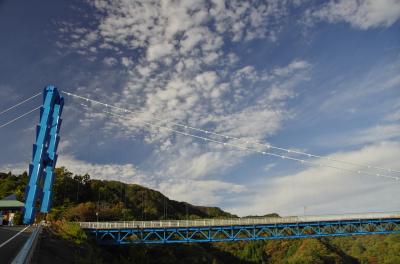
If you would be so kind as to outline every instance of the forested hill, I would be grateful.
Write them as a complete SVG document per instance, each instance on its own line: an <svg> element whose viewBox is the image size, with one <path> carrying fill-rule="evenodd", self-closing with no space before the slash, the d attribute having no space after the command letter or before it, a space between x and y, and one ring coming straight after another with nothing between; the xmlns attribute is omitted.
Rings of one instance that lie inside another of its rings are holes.
<svg viewBox="0 0 400 264"><path fill-rule="evenodd" d="M117 181L112 181L91 179L89 175L75 175L62 167L55 170L56 177L53 189L53 207L50 217L54 219L64 219L74 221L96 221L96 211L100 221L123 220L149 220L172 219L185 219L226 217L236 217L236 216L223 211L219 208L213 207L196 206L188 203L171 200L159 192L136 184L128 184ZM18 199L23 202L24 192L28 177L26 173L16 176L9 173L0 173L0 198L15 192Z"/></svg>

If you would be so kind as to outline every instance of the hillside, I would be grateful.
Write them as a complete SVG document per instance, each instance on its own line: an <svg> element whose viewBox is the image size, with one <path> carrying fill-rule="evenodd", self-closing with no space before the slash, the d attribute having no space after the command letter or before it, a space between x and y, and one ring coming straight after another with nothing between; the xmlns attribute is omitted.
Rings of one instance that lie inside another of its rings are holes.
<svg viewBox="0 0 400 264"><path fill-rule="evenodd" d="M53 203L51 212L49 218L55 220L60 219L64 219L68 221L96 221L96 212L98 212L98 221L127 220L150 220L173 219L219 218L238 217L215 207L194 206L188 203L175 201L168 198L159 192L136 184L128 184L116 181L110 181L91 179L89 175L74 175L65 168L57 168L55 171L56 177L53 189ZM27 180L27 173L17 176L8 173L0 173L0 198L12 193L16 193L18 199L22 201Z"/></svg>
<svg viewBox="0 0 400 264"><path fill-rule="evenodd" d="M39 253L36 257L38 263L100 263L259 263L390 263L395 264L400 263L400 235L309 239L202 244L161 245L147 246L143 245L124 247L100 247L74 224L67 221L92 221L96 219L96 211L100 221L113 220L128 220L173 219L227 217L237 217L215 207L201 207L182 202L171 200L159 192L134 184L127 184L116 181L105 181L90 179L89 175L74 175L65 168L57 168L56 173L56 180L54 188L54 201L53 208L48 218L52 221L52 226L44 231L40 244ZM26 173L16 176L9 173L0 173L0 198L12 193L16 193L19 199L23 199L23 193L27 179Z"/></svg>

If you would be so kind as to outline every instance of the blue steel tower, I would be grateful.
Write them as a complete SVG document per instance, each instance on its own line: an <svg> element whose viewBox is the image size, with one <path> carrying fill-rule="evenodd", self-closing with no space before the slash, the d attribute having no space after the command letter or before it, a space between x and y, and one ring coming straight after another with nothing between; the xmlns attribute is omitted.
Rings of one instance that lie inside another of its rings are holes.
<svg viewBox="0 0 400 264"><path fill-rule="evenodd" d="M23 224L29 224L34 223L36 211L36 203L40 201L40 212L44 213L48 213L51 207L52 193L52 187L54 180L54 170L57 159L56 153L59 141L59 132L61 124L61 115L64 103L64 100L55 86L50 85L44 88L43 99L43 105L41 109L39 125L37 127L36 142L33 146L32 161L29 167L29 179L25 194L25 202Z"/></svg>

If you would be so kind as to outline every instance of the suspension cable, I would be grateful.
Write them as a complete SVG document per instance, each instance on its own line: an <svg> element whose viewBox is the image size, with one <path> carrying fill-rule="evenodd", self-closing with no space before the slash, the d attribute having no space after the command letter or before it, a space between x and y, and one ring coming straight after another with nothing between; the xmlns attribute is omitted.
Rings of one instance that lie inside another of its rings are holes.
<svg viewBox="0 0 400 264"><path fill-rule="evenodd" d="M8 112L9 111L33 99L42 94L41 92L39 93L38 93L18 103L0 112L0 116L1 115Z"/></svg>
<svg viewBox="0 0 400 264"><path fill-rule="evenodd" d="M101 111L108 114L114 116L127 119L135 119L138 121L150 126L168 130L175 133L195 138L214 143L223 145L224 146L228 146L242 150L248 152L271 156L277 158L290 160L299 162L302 164L306 164L314 166L333 168L338 170L345 171L353 173L369 175L379 177L393 179L399 181L400 177L388 175L383 174L366 172L367 171L349 169L335 166L324 163L319 163L311 161L295 158L289 156L281 155L262 150L247 147L226 142L220 141L205 137L195 135L180 131L166 126L154 124L146 121L141 120L137 120L137 118L133 117L128 117L124 115L118 114L108 111Z"/></svg>
<svg viewBox="0 0 400 264"><path fill-rule="evenodd" d="M363 164L359 163L346 161L314 154L298 151L296 150L279 147L274 146L270 144L261 143L257 141L253 140L247 140L240 138L226 135L203 129L190 126L183 124L178 123L171 121L166 121L162 119L155 117L149 117L152 119L163 122L171 124L175 126L200 132L225 138L243 142L249 144L249 143L265 147L268 149L274 149L284 151L288 153L291 153L315 158L328 160L332 162L344 163L348 165L378 170L384 171L392 173L400 173L400 170L390 169L392 168L386 168L370 165ZM132 113L137 114L138 112L108 104L95 100L77 95L66 91L61 91L70 96L71 96L90 102L101 105L121 111L128 113ZM143 113L143 111L138 111L141 112Z"/></svg>
<svg viewBox="0 0 400 264"><path fill-rule="evenodd" d="M2 128L8 125L13 123L21 118L22 118L32 113L42 107L43 106L39 106L19 116L18 117L11 120L1 125L0 124L0 128Z"/></svg>

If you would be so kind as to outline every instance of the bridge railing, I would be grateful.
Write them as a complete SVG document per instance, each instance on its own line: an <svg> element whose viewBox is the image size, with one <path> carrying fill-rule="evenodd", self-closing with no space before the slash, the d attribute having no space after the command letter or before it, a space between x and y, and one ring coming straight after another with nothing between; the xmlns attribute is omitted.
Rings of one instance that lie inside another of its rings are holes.
<svg viewBox="0 0 400 264"><path fill-rule="evenodd" d="M11 263L14 264L22 264L31 263L32 258L38 242L40 234L42 231L42 226L40 223L31 234L29 238Z"/></svg>
<svg viewBox="0 0 400 264"><path fill-rule="evenodd" d="M216 219L179 220L166 220L144 221L105 222L79 222L82 229L116 229L139 228L164 228L187 227L197 227L220 226L254 225L271 224L299 223L308 222L344 221L346 220L375 219L400 218L400 212L381 212L377 213L350 214L330 215L299 216L279 217L269 217L247 218Z"/></svg>

